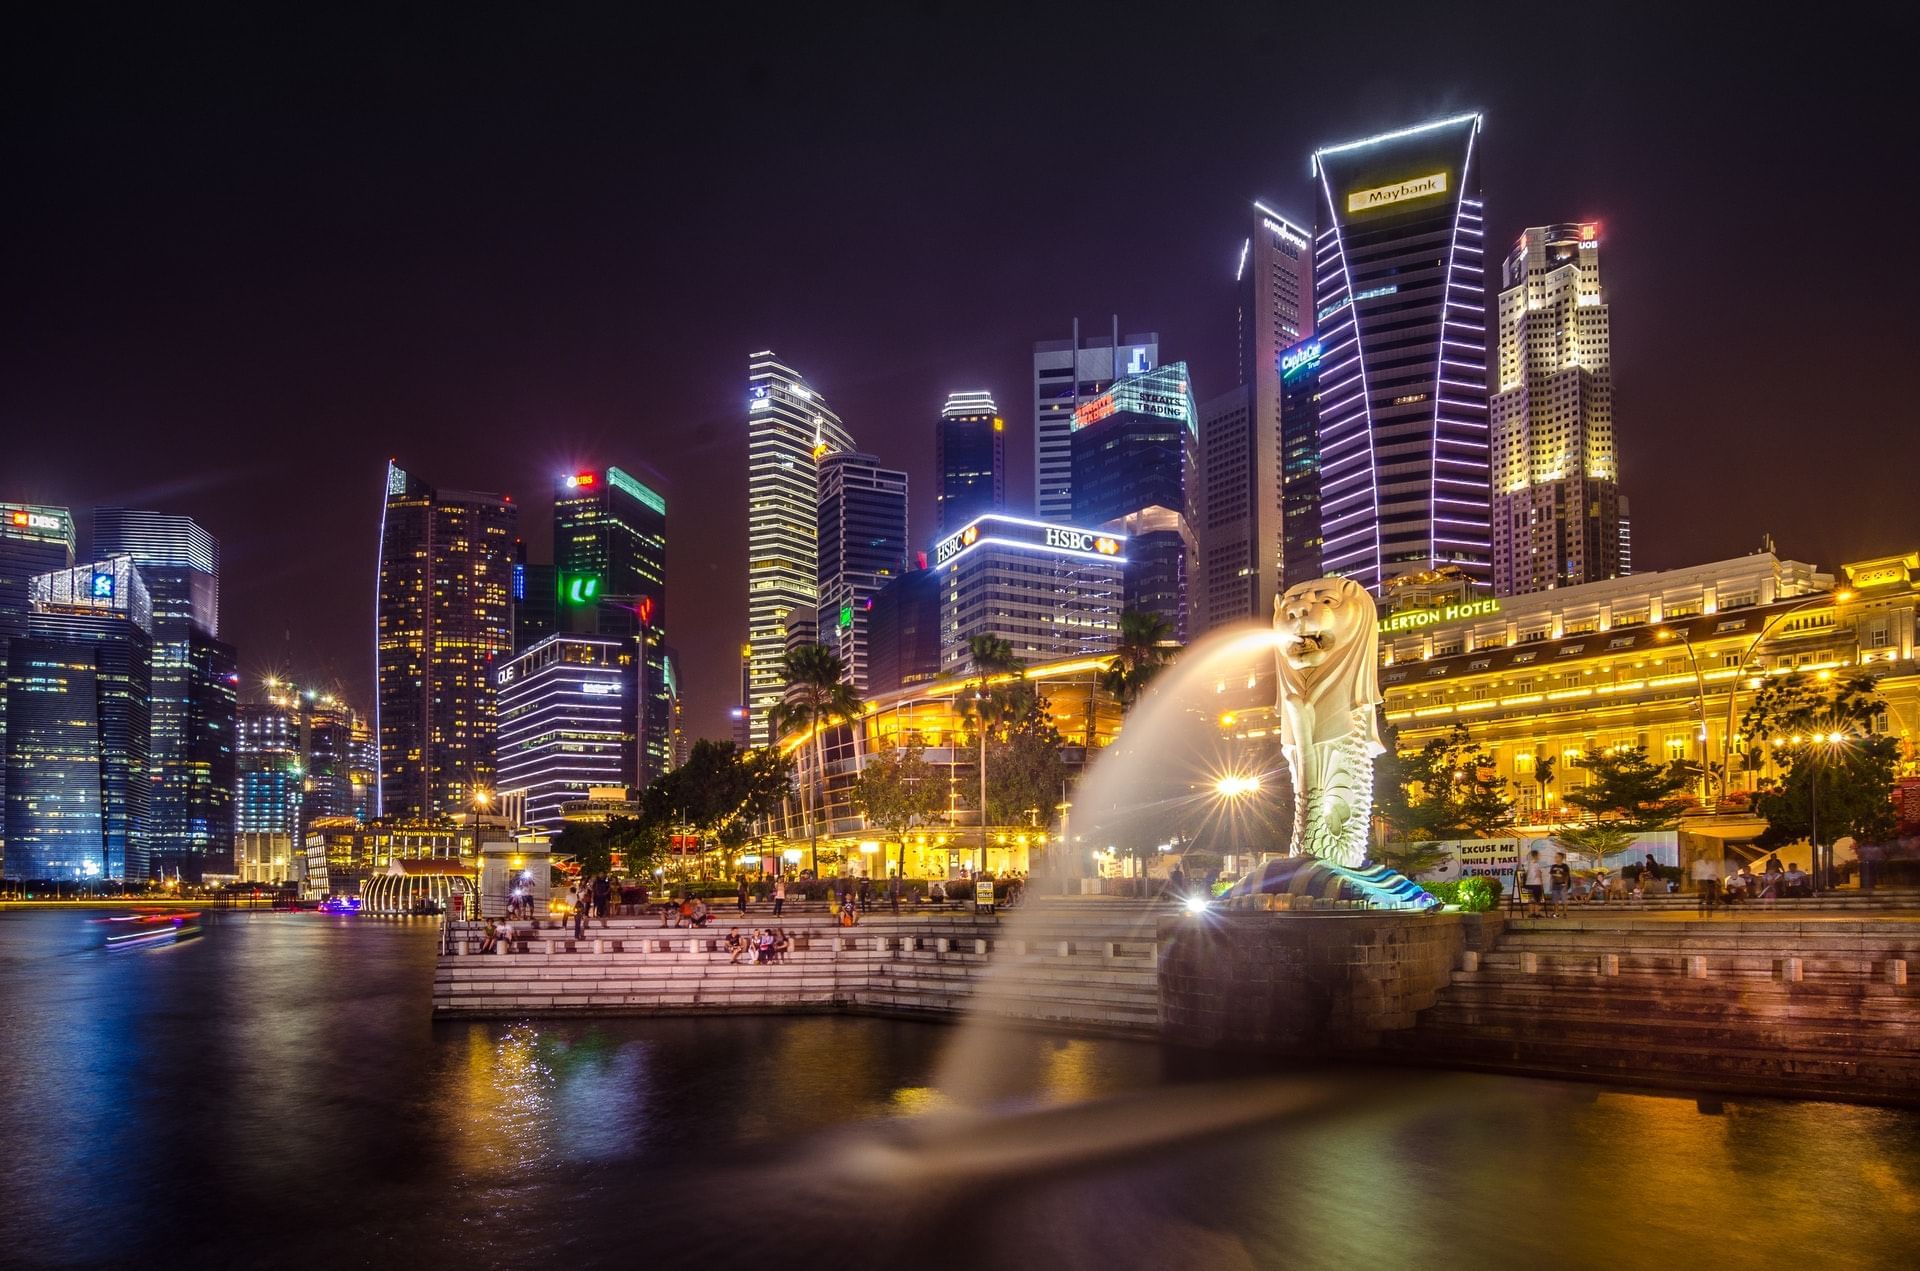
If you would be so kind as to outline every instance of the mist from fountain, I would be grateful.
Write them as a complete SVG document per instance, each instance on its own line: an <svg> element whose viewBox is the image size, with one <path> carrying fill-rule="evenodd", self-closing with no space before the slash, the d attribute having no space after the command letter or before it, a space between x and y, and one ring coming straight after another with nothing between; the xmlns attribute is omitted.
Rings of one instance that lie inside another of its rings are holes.
<svg viewBox="0 0 1920 1271"><path fill-rule="evenodd" d="M1216 630L1189 647L1157 676L1131 709L1116 739L1093 759L1078 783L1067 821L1068 842L1050 847L1023 904L1003 919L994 942L1010 948L1045 926L1049 918L1086 902L1057 898L1062 885L1077 892L1079 878L1093 874L1097 855L1112 853L1151 862L1164 851L1277 852L1286 849L1292 814L1291 782L1279 752L1277 730L1265 738L1236 740L1226 718L1255 706L1272 708L1278 634L1270 625L1250 622ZM1004 1006L1022 992L1011 972L1018 960L996 956L977 982L972 1003L943 1059L937 1086L960 1105L978 1105L997 1086L996 1034L1004 1024ZM1113 917L1125 915L1133 934L1149 934L1171 907L1113 906Z"/></svg>

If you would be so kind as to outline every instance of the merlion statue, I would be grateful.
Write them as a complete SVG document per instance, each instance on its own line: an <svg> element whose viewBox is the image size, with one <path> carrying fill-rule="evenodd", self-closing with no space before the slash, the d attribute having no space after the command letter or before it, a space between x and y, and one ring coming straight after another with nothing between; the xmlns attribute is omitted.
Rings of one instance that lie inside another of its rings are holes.
<svg viewBox="0 0 1920 1271"><path fill-rule="evenodd" d="M1378 623L1373 596L1350 579L1324 578L1296 585L1276 599L1273 624L1279 636L1277 712L1280 718L1282 747L1292 775L1296 806L1290 853L1310 855L1350 869L1361 867L1369 846L1373 761L1385 750L1378 733Z"/></svg>

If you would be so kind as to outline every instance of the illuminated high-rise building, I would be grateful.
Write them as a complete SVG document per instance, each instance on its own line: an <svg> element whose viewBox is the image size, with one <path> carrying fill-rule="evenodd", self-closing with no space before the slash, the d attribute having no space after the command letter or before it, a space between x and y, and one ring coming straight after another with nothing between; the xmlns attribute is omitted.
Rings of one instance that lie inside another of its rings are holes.
<svg viewBox="0 0 1920 1271"><path fill-rule="evenodd" d="M1281 424L1283 519L1282 590L1323 576L1320 494L1320 456L1319 419L1321 342L1310 338L1281 351L1279 362L1282 381Z"/></svg>
<svg viewBox="0 0 1920 1271"><path fill-rule="evenodd" d="M1109 530L1127 540L1124 607L1162 616L1173 639L1184 642L1187 634L1187 566L1193 539L1185 519L1185 466L1196 427L1197 414L1186 363L1174 362L1137 376L1122 377L1106 392L1084 402L1076 412L1070 443L1073 497L1072 524Z"/></svg>
<svg viewBox="0 0 1920 1271"><path fill-rule="evenodd" d="M376 716L380 760L375 813L391 818L439 818L470 814L477 794L492 791L494 770L495 709L492 680L496 662L512 648L512 555L518 511L508 497L496 494L439 490L389 463L381 535L376 618Z"/></svg>
<svg viewBox="0 0 1920 1271"><path fill-rule="evenodd" d="M152 602L139 570L129 557L122 556L34 577L26 632L9 640L6 674L7 717L6 870L10 878L71 880L147 880L151 871L148 830L152 782L149 770Z"/></svg>
<svg viewBox="0 0 1920 1271"><path fill-rule="evenodd" d="M1324 569L1378 591L1395 576L1447 569L1485 587L1491 581L1483 216L1477 148L1481 116L1466 114L1317 150L1310 165L1321 199L1315 250L1315 336L1320 344L1320 490Z"/></svg>
<svg viewBox="0 0 1920 1271"><path fill-rule="evenodd" d="M622 776L623 783L642 789L674 766L673 719L674 686L667 648L666 540L667 506L664 496L632 474L612 466L569 474L560 480L554 493L554 565L559 631L631 640L640 651L637 690L641 707L636 766Z"/></svg>
<svg viewBox="0 0 1920 1271"><path fill-rule="evenodd" d="M1504 263L1498 314L1497 386L1491 401L1493 578L1496 595L1516 595L1620 577L1631 572L1627 532L1628 504L1619 487L1612 414L1609 309L1600 269L1600 235L1592 223L1526 228Z"/></svg>
<svg viewBox="0 0 1920 1271"><path fill-rule="evenodd" d="M937 527L943 534L981 515L1006 510L1005 473L1005 424L990 393L978 390L950 393L936 425Z"/></svg>
<svg viewBox="0 0 1920 1271"><path fill-rule="evenodd" d="M1279 354L1311 333L1313 326L1313 262L1309 231L1262 203L1255 202L1253 230L1240 249L1235 275L1239 389L1204 403L1189 445L1188 519L1196 542L1189 601L1191 632L1195 635L1238 621L1269 619L1285 567Z"/></svg>
<svg viewBox="0 0 1920 1271"><path fill-rule="evenodd" d="M888 583L905 572L908 553L908 474L882 467L874 456L853 451L824 455L819 463L817 588L821 641L841 659L848 682L863 694L867 691L869 621L873 599Z"/></svg>
<svg viewBox="0 0 1920 1271"><path fill-rule="evenodd" d="M1071 339L1036 342L1033 348L1035 461L1035 511L1040 520L1064 522L1071 517L1073 504L1071 440L1076 410L1088 400L1100 396L1119 378L1146 373L1158 365L1159 353L1156 333L1121 336L1116 316L1109 335L1089 334L1083 339L1080 322L1075 318Z"/></svg>
<svg viewBox="0 0 1920 1271"><path fill-rule="evenodd" d="M554 565L529 562L525 542L517 539L514 549L512 584L514 608L514 647L516 651L528 648L558 631L558 587Z"/></svg>
<svg viewBox="0 0 1920 1271"><path fill-rule="evenodd" d="M1123 535L993 513L936 542L932 556L940 604L941 671L958 675L973 669L971 642L975 636L993 636L1007 641L1017 659L1030 664L1078 655L1106 655L1116 647L1124 598L1128 543Z"/></svg>
<svg viewBox="0 0 1920 1271"><path fill-rule="evenodd" d="M762 351L750 357L748 413L748 642L752 648L749 667L749 737L756 747L769 743L767 714L784 692L783 659L790 616L794 610L818 606L818 461L829 454L856 449L851 435L822 396L772 353Z"/></svg>
<svg viewBox="0 0 1920 1271"><path fill-rule="evenodd" d="M127 555L137 563L153 605L149 759L153 784L148 840L156 874L198 882L206 873L227 874L232 869L235 767L236 652L219 640L220 542L191 517L112 507L95 510L92 553L101 558Z"/></svg>
<svg viewBox="0 0 1920 1271"><path fill-rule="evenodd" d="M236 797L236 832L241 835L269 835L280 839L283 853L302 841L305 766L298 713L291 702L277 697L265 702L242 702L237 709L238 775Z"/></svg>
<svg viewBox="0 0 1920 1271"><path fill-rule="evenodd" d="M524 798L523 824L557 832L562 826L561 805L585 798L592 787L629 786L638 761L639 683L637 645L631 637L561 633L504 660L497 675L499 724L498 784L501 795Z"/></svg>
<svg viewBox="0 0 1920 1271"><path fill-rule="evenodd" d="M27 634L32 577L74 566L76 543L73 520L67 508L0 502L0 681L5 674L8 640ZM6 730L4 685L0 682L0 876L6 875L4 833Z"/></svg>

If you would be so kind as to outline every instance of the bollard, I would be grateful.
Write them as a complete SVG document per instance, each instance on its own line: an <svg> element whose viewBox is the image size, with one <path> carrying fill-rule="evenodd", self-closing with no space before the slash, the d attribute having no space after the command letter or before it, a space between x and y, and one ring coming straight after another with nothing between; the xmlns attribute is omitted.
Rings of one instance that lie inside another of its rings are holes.
<svg viewBox="0 0 1920 1271"><path fill-rule="evenodd" d="M1102 957L1109 961L1118 959L1121 955L1119 946L1117 942L1107 942L1102 945Z"/></svg>
<svg viewBox="0 0 1920 1271"><path fill-rule="evenodd" d="M1803 981L1803 960L1798 957L1787 957L1778 962L1778 971L1781 981L1789 983L1798 983Z"/></svg>
<svg viewBox="0 0 1920 1271"><path fill-rule="evenodd" d="M1904 959L1890 959L1887 964L1886 971L1888 982L1895 986L1905 986L1908 982L1908 962Z"/></svg>
<svg viewBox="0 0 1920 1271"><path fill-rule="evenodd" d="M1524 952L1520 955L1521 971L1525 974L1537 974L1540 969L1540 961L1538 953Z"/></svg>
<svg viewBox="0 0 1920 1271"><path fill-rule="evenodd" d="M1601 974L1605 976L1616 977L1620 974L1620 955L1609 953L1601 956L1600 963Z"/></svg>
<svg viewBox="0 0 1920 1271"><path fill-rule="evenodd" d="M1461 971L1470 973L1479 972L1481 963L1481 954L1474 950L1464 950L1461 957Z"/></svg>
<svg viewBox="0 0 1920 1271"><path fill-rule="evenodd" d="M974 952L979 955L986 955L988 952L988 942L984 939L976 939L974 942ZM1905 982L1903 977L1901 982Z"/></svg>
<svg viewBox="0 0 1920 1271"><path fill-rule="evenodd" d="M1069 941L1059 941L1057 948L1057 954L1061 957L1071 957L1073 953L1073 944Z"/></svg>
<svg viewBox="0 0 1920 1271"><path fill-rule="evenodd" d="M1700 979L1707 979L1707 961L1705 955L1690 955L1685 960L1685 973L1687 978Z"/></svg>
<svg viewBox="0 0 1920 1271"><path fill-rule="evenodd" d="M936 953L944 954L949 952L951 948L951 942L949 938L937 938L935 942L935 949Z"/></svg>

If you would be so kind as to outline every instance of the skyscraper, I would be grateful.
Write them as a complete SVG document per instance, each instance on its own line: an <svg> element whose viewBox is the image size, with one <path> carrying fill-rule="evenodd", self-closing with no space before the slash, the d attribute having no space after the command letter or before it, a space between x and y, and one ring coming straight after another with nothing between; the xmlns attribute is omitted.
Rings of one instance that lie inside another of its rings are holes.
<svg viewBox="0 0 1920 1271"><path fill-rule="evenodd" d="M375 813L391 818L436 818L468 814L477 794L493 785L495 713L492 679L496 660L512 649L512 554L518 511L505 495L436 489L390 462L387 469L376 606L376 717L380 761Z"/></svg>
<svg viewBox="0 0 1920 1271"><path fill-rule="evenodd" d="M76 543L73 521L66 508L0 502L0 876L5 873L5 804L6 732L4 679L9 639L27 634L31 607L31 579L38 575L73 567Z"/></svg>
<svg viewBox="0 0 1920 1271"><path fill-rule="evenodd" d="M156 872L198 882L206 872L227 873L232 870L235 761L236 654L219 639L219 541L190 517L113 507L95 510L92 547L96 557L130 556L138 567L153 605L149 760L153 782L148 844Z"/></svg>
<svg viewBox="0 0 1920 1271"><path fill-rule="evenodd" d="M1490 582L1485 296L1482 207L1476 152L1481 116L1466 114L1317 150L1310 165L1322 198L1315 247L1315 333L1321 345L1319 418L1324 569L1378 591L1395 576L1451 567L1480 586Z"/></svg>
<svg viewBox="0 0 1920 1271"><path fill-rule="evenodd" d="M988 391L968 391L949 394L936 427L936 463L940 484L936 494L938 531L944 534L981 515L1005 510L1005 423Z"/></svg>
<svg viewBox="0 0 1920 1271"><path fill-rule="evenodd" d="M891 581L905 572L908 553L908 478L905 472L882 468L875 456L854 451L824 455L819 462L817 585L822 642L832 649L846 667L847 681L863 694L868 688L868 633L872 599Z"/></svg>
<svg viewBox="0 0 1920 1271"><path fill-rule="evenodd" d="M1076 412L1070 442L1074 524L1103 529L1126 537L1125 607L1160 614L1176 641L1186 639L1186 574L1191 536L1185 521L1185 461L1196 426L1196 412L1186 363L1174 362L1137 376L1122 377L1106 392L1084 402Z"/></svg>
<svg viewBox="0 0 1920 1271"><path fill-rule="evenodd" d="M558 631L558 585L554 565L529 562L524 540L515 540L512 589L514 606L514 647L516 651L530 647Z"/></svg>
<svg viewBox="0 0 1920 1271"><path fill-rule="evenodd" d="M957 675L972 668L971 640L987 634L1006 640L1019 660L1031 663L1082 654L1106 654L1116 646L1123 600L1127 547L1125 537L993 513L936 542L933 568L939 581L941 666L944 672Z"/></svg>
<svg viewBox="0 0 1920 1271"><path fill-rule="evenodd" d="M673 696L667 657L666 550L667 504L657 491L618 467L574 473L562 478L555 491L554 532L555 578L559 593L558 630L631 640L640 652L636 676L641 707L635 765L620 780L641 789L673 767Z"/></svg>
<svg viewBox="0 0 1920 1271"><path fill-rule="evenodd" d="M242 702L237 709L237 749L236 833L240 835L266 835L278 839L278 852L289 855L302 836L305 768L297 710L291 702L277 698L264 702Z"/></svg>
<svg viewBox="0 0 1920 1271"><path fill-rule="evenodd" d="M501 793L524 795L524 824L553 831L562 828L561 806L571 800L584 799L591 786L630 786L637 762L637 727L639 720L637 644L630 638L561 633L505 660L498 671L499 746L497 779Z"/></svg>
<svg viewBox="0 0 1920 1271"><path fill-rule="evenodd" d="M789 615L793 610L817 605L818 546L817 542L818 460L831 453L856 449L850 434L822 397L769 350L753 354L749 365L748 440L749 476L748 642L752 648L749 669L749 731L754 746L768 744L767 713L784 691L783 661Z"/></svg>
<svg viewBox="0 0 1920 1271"><path fill-rule="evenodd" d="M879 694L937 678L941 669L941 574L925 567L914 569L892 580L874 597L868 626L868 694Z"/></svg>
<svg viewBox="0 0 1920 1271"><path fill-rule="evenodd" d="M1282 381L1281 423L1283 524L1284 535L1282 589L1323 576L1323 539L1321 526L1319 413L1321 342L1311 338L1282 351L1279 361Z"/></svg>
<svg viewBox="0 0 1920 1271"><path fill-rule="evenodd" d="M1189 519L1197 546L1189 609L1193 635L1238 621L1270 617L1284 567L1279 354L1313 331L1313 259L1309 232L1262 202L1253 203L1254 230L1242 245L1235 274L1238 382L1244 391L1220 395L1202 407L1190 448Z"/></svg>
<svg viewBox="0 0 1920 1271"><path fill-rule="evenodd" d="M1121 337L1116 316L1109 336L1090 335L1083 341L1079 319L1074 319L1072 339L1035 342L1034 349L1035 512L1041 520L1063 521L1071 516L1073 507L1071 441L1075 411L1087 400L1101 394L1122 376L1143 374L1158 365L1157 334L1149 333Z"/></svg>
<svg viewBox="0 0 1920 1271"><path fill-rule="evenodd" d="M27 633L9 641L6 686L8 701L6 818L8 876L25 879L96 880L146 880L151 864L147 841L151 787L148 758L152 604L139 569L124 556L34 577Z"/></svg>
<svg viewBox="0 0 1920 1271"><path fill-rule="evenodd" d="M1629 507L1619 488L1612 415L1609 310L1601 273L1599 228L1591 223L1527 228L1504 263L1498 314L1498 386L1491 403L1493 578L1496 595L1515 595L1619 577L1631 571L1625 528Z"/></svg>

